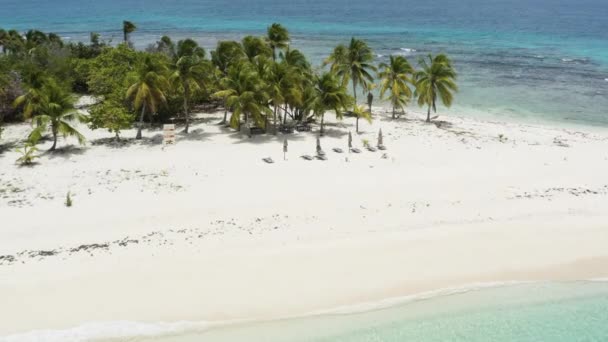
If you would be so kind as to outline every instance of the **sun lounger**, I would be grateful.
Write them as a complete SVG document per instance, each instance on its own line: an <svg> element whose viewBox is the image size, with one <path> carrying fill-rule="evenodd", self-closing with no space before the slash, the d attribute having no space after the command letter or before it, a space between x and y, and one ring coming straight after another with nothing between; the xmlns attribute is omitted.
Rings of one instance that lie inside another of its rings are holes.
<svg viewBox="0 0 608 342"><path fill-rule="evenodd" d="M296 125L295 128L298 132L306 132L311 131L312 128L311 125L310 125L306 123L300 123Z"/></svg>
<svg viewBox="0 0 608 342"><path fill-rule="evenodd" d="M357 153L361 153L361 150L357 148L351 148L351 150L350 148L351 152L359 154Z"/></svg>
<svg viewBox="0 0 608 342"><path fill-rule="evenodd" d="M306 160L310 160L309 161L314 159L312 156L308 155L302 155L301 158Z"/></svg>
<svg viewBox="0 0 608 342"><path fill-rule="evenodd" d="M321 160L326 161L327 159L328 158L324 155L318 155L315 157L319 160Z"/></svg>
<svg viewBox="0 0 608 342"><path fill-rule="evenodd" d="M375 152L376 150L377 149L371 146L370 146L366 148L368 149L367 150L371 152Z"/></svg>
<svg viewBox="0 0 608 342"><path fill-rule="evenodd" d="M265 132L265 130L263 128L259 127L251 127L250 130L250 135L255 135L264 134Z"/></svg>
<svg viewBox="0 0 608 342"><path fill-rule="evenodd" d="M288 134L294 133L294 126L288 125L282 125L279 130L281 133Z"/></svg>
<svg viewBox="0 0 608 342"><path fill-rule="evenodd" d="M343 153L343 150L340 148L333 148L333 151L337 153Z"/></svg>
<svg viewBox="0 0 608 342"><path fill-rule="evenodd" d="M378 150L382 150L382 151L386 150L386 147L384 145L380 145L376 148L378 148Z"/></svg>
<svg viewBox="0 0 608 342"><path fill-rule="evenodd" d="M267 158L263 158L262 160L267 163L270 164L274 163L274 160L272 158L268 157Z"/></svg>

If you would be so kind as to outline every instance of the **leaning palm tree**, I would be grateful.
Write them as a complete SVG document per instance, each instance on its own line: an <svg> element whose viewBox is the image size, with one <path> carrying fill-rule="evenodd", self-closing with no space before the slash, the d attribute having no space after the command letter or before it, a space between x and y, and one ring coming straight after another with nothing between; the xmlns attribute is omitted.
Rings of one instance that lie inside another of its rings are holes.
<svg viewBox="0 0 608 342"><path fill-rule="evenodd" d="M85 121L75 108L72 96L54 83L49 83L44 86L42 99L41 103L33 120L36 126L29 136L29 140L35 144L42 136L45 131L50 127L53 138L53 144L49 151L54 151L56 148L58 135L61 134L65 137L70 136L75 136L78 140L80 144L84 144L85 138L71 123L75 121L81 122Z"/></svg>
<svg viewBox="0 0 608 342"><path fill-rule="evenodd" d="M315 97L311 104L311 107L316 115L321 117L320 130L320 135L324 135L324 116L326 111L332 110L335 112L337 119L342 119L344 109L350 104L351 99L348 95L345 87L332 72L327 72L316 78L315 86Z"/></svg>
<svg viewBox="0 0 608 342"><path fill-rule="evenodd" d="M135 24L129 21L125 21L127 20L123 21L123 33L124 43L128 45L130 44L129 41L129 37L130 33L134 32L137 28Z"/></svg>
<svg viewBox="0 0 608 342"><path fill-rule="evenodd" d="M204 87L204 81L206 77L206 72L209 68L205 60L203 59L205 54L203 49L199 47L197 43L190 39L186 39L178 42L177 55L177 60L174 66L174 71L169 79L179 88L183 94L184 100L183 108L186 121L186 125L184 131L187 135L189 128L189 103L192 92Z"/></svg>
<svg viewBox="0 0 608 342"><path fill-rule="evenodd" d="M278 49L284 49L288 47L290 39L289 34L287 29L280 24L274 22L267 30L267 36L266 38L269 45L272 50L273 61L276 61L277 56L276 51Z"/></svg>
<svg viewBox="0 0 608 342"><path fill-rule="evenodd" d="M331 71L335 72L338 76L342 78L342 83L347 84L350 80L352 84L354 100L354 106L356 106L357 98L357 86L362 85L365 89L368 82L373 82L373 77L371 72L377 70L372 64L374 58L372 50L365 41L357 39L353 37L348 47L341 45L337 46L331 55L325 62L325 64L331 64Z"/></svg>
<svg viewBox="0 0 608 342"><path fill-rule="evenodd" d="M162 64L154 63L148 55L135 76L134 82L127 90L126 97L130 99L135 110L141 110L136 139L142 139L142 132L144 116L147 110L155 114L159 106L166 104L166 98L164 92L167 85L166 79L163 75L166 70Z"/></svg>
<svg viewBox="0 0 608 342"><path fill-rule="evenodd" d="M380 64L380 72L377 74L380 79L380 95L383 100L388 91L388 98L392 106L392 118L395 119L397 109L403 109L412 97L412 92L409 85L414 83L411 76L414 74L414 69L404 56L392 56L391 54L389 62Z"/></svg>
<svg viewBox="0 0 608 342"><path fill-rule="evenodd" d="M420 58L419 63L421 70L415 73L416 87L415 96L417 97L419 106L427 105L428 107L426 122L430 122L430 117L431 109L436 113L436 101L438 96L446 107L450 107L453 101L453 93L458 90L455 80L457 75L455 70L452 65L451 61L446 55L441 54L434 57L429 54L428 59Z"/></svg>

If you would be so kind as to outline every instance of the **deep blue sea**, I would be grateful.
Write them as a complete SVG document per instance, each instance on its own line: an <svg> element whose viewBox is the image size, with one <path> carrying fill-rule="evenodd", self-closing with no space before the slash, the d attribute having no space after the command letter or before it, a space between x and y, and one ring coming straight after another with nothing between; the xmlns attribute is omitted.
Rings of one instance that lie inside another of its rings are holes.
<svg viewBox="0 0 608 342"><path fill-rule="evenodd" d="M293 46L302 50L316 63L320 63L338 42L347 42L351 35L366 39L375 50L378 62L385 60L390 53L409 56L414 63L420 55L443 52L451 55L459 72L460 92L452 109L439 108L441 113L521 120L608 126L608 0L440 0L429 1L387 0L380 2L365 0L235 0L227 1L207 0L0 0L0 27L24 30L31 28L57 32L68 39L86 40L90 31L100 32L107 40L120 41L122 19L129 19L140 27L132 38L137 47L143 48L164 34L179 38L190 36L196 39L205 47L212 48L218 39L237 39L246 34L261 34L270 23L279 22L288 27L293 35Z"/></svg>

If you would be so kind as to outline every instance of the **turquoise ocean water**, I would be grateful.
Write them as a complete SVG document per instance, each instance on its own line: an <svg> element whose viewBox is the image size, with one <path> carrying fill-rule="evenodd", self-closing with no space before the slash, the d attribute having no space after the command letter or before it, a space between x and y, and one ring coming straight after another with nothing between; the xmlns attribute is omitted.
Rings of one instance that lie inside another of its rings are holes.
<svg viewBox="0 0 608 342"><path fill-rule="evenodd" d="M578 281L572 282L518 283L481 285L418 295L377 303L338 308L324 313L317 313L301 317L268 321L213 323L188 321L153 323L119 321L111 322L90 322L82 326L66 330L52 331L37 331L0 338L1 342L43 341L47 342L84 341L109 342L199 342L203 341L224 342L400 342L406 341L427 342L608 342L608 281Z"/></svg>
<svg viewBox="0 0 608 342"><path fill-rule="evenodd" d="M347 342L371 342L375 341L394 342L410 341L423 342L596 342L608 341L608 282L573 282L569 283L534 283L482 289L422 299L414 299L410 302L385 309L368 311L362 313L323 315L305 318L227 326L198 332L180 333L169 336L140 340L147 342L244 341Z"/></svg>
<svg viewBox="0 0 608 342"><path fill-rule="evenodd" d="M559 283L525 284L477 290L418 300L386 309L353 314L322 315L306 318L229 326L196 333L186 333L148 340L160 342L228 341L267 341L370 342L374 341L397 342L405 341L428 342L534 342L538 341L555 342L608 342L608 283L594 282L577 282L573 283Z"/></svg>
<svg viewBox="0 0 608 342"><path fill-rule="evenodd" d="M143 48L164 34L179 38L194 37L207 48L212 48L218 39L237 39L246 34L260 34L272 22L281 22L291 30L294 46L302 50L318 64L338 42L346 42L352 35L369 40L381 63L390 54L406 55L415 61L419 56L431 53L445 52L452 56L460 74L459 84L461 89L451 113L496 118L608 126L608 0L442 0L430 1L386 0L382 2L363 0L255 0L212 1L208 0L60 0L1 0L0 27L24 30L32 27L57 32L68 39L87 40L89 31L96 31L115 42L121 39L120 27L123 19L133 20L140 28L132 37L137 47Z"/></svg>

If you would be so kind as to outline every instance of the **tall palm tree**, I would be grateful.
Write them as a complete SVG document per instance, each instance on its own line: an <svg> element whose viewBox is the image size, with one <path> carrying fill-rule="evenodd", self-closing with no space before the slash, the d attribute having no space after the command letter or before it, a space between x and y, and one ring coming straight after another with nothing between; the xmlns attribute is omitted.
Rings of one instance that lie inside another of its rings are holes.
<svg viewBox="0 0 608 342"><path fill-rule="evenodd" d="M235 41L219 41L217 44L216 50L211 52L211 59L213 64L219 72L220 78L224 78L228 75L228 71L230 67L242 61L247 58L241 45ZM227 121L228 108L226 104L226 98L223 98L224 102L224 116L220 124L225 124ZM218 82L221 87L222 82Z"/></svg>
<svg viewBox="0 0 608 342"><path fill-rule="evenodd" d="M351 100L347 93L345 86L338 79L334 73L327 72L316 78L315 86L315 95L314 99L310 105L317 116L321 116L320 131L320 135L324 135L324 116L326 111L332 110L335 112L337 119L342 119L345 108L350 104Z"/></svg>
<svg viewBox="0 0 608 342"><path fill-rule="evenodd" d="M284 49L288 47L290 39L289 34L287 29L280 24L274 22L267 30L267 36L266 38L272 50L273 61L276 61L277 56L276 51L278 49Z"/></svg>
<svg viewBox="0 0 608 342"><path fill-rule="evenodd" d="M134 32L137 28L135 24L129 21L125 21L127 20L123 21L123 33L124 43L128 45L130 45L129 38L130 33Z"/></svg>
<svg viewBox="0 0 608 342"><path fill-rule="evenodd" d="M213 95L220 98L225 98L227 106L232 112L230 119L230 126L240 131L241 125L241 117L244 116L246 125L249 125L251 117L257 125L265 128L266 116L271 114L272 112L268 106L269 101L269 97L265 89L266 86L263 81L259 76L254 66L247 62L241 62L229 68L227 76L221 80L223 90L217 92Z"/></svg>
<svg viewBox="0 0 608 342"><path fill-rule="evenodd" d="M374 58L372 50L365 41L357 39L353 37L348 47L341 45L337 46L324 64L331 64L331 70L341 77L344 84L347 84L350 80L352 83L354 102L354 106L356 106L357 98L357 88L359 84L365 88L368 82L373 82L373 77L371 72L377 70L372 63Z"/></svg>
<svg viewBox="0 0 608 342"><path fill-rule="evenodd" d="M436 113L436 101L438 96L446 107L450 107L453 101L453 93L458 90L455 80L457 76L456 72L452 65L451 61L446 55L441 54L434 57L429 54L428 61L424 58L419 58L419 63L421 70L415 73L416 87L415 95L418 99L418 106L428 105L427 117L426 121L430 123L430 117L431 109Z"/></svg>
<svg viewBox="0 0 608 342"><path fill-rule="evenodd" d="M187 134L189 130L189 104L192 91L196 91L204 86L204 81L208 67L204 59L205 52L203 48L199 47L197 43L190 39L186 39L178 42L177 55L177 60L174 66L174 71L170 77L171 81L175 82L183 93L184 101L183 105L186 124L184 131Z"/></svg>
<svg viewBox="0 0 608 342"><path fill-rule="evenodd" d="M393 56L391 55L388 63L381 63L378 75L380 79L380 95L383 100L387 92L392 106L392 118L395 119L397 109L403 110L404 106L408 103L412 96L412 92L408 84L412 84L414 83L411 76L414 74L414 69L404 56Z"/></svg>
<svg viewBox="0 0 608 342"><path fill-rule="evenodd" d="M273 123L275 130L277 123L277 116L278 110L282 108L284 113L283 122L285 124L287 113L287 108L285 108L287 104L293 105L302 104L301 73L297 68L288 64L288 63L284 61L279 63L272 63L265 78L267 85L268 92L270 96L273 107Z"/></svg>
<svg viewBox="0 0 608 342"><path fill-rule="evenodd" d="M53 136L53 144L49 151L54 151L56 148L58 135L61 134L65 137L70 136L75 136L82 145L85 140L84 136L70 123L74 121L83 122L84 119L75 108L72 96L53 82L44 85L42 100L33 121L36 125L29 137L30 142L37 142L50 125L51 132Z"/></svg>
<svg viewBox="0 0 608 342"><path fill-rule="evenodd" d="M166 69L163 64L155 63L148 55L143 64L136 73L134 82L127 90L126 94L127 98L131 100L135 110L141 110L136 138L141 140L142 136L143 121L146 110L148 110L152 113L156 113L159 106L166 104L166 99L164 91L167 85L164 75Z"/></svg>

